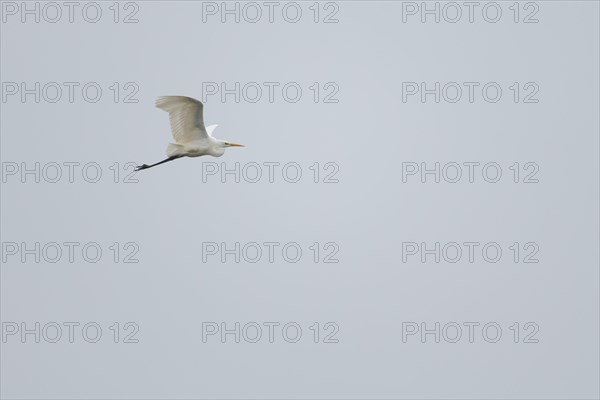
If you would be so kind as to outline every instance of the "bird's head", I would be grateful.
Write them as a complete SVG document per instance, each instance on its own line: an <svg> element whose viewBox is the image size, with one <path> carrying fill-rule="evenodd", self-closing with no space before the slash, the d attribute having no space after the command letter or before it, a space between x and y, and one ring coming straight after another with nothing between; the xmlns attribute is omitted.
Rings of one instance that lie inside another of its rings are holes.
<svg viewBox="0 0 600 400"><path fill-rule="evenodd" d="M245 146L241 144L233 143L226 141L219 141L220 146L224 148L233 147L245 147Z"/></svg>

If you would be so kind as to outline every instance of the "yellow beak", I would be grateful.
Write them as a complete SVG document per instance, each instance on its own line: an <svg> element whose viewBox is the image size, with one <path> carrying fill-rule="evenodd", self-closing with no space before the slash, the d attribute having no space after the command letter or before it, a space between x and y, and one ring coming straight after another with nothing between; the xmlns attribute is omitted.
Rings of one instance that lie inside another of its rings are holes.
<svg viewBox="0 0 600 400"><path fill-rule="evenodd" d="M240 144L233 143L229 143L229 146L232 147L245 147L244 145Z"/></svg>

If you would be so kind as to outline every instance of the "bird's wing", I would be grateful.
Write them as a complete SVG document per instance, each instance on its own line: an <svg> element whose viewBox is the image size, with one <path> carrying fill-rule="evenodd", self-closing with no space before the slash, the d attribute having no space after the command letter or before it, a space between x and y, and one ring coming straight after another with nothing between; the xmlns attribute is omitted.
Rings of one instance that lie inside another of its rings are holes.
<svg viewBox="0 0 600 400"><path fill-rule="evenodd" d="M155 106L169 113L170 123L173 137L177 144L185 144L191 141L205 139L208 137L204 124L203 115L203 103L190 97L178 96L162 96L157 99Z"/></svg>
<svg viewBox="0 0 600 400"><path fill-rule="evenodd" d="M219 126L216 124L208 126L207 125L206 130L207 134L212 137L214 130Z"/></svg>

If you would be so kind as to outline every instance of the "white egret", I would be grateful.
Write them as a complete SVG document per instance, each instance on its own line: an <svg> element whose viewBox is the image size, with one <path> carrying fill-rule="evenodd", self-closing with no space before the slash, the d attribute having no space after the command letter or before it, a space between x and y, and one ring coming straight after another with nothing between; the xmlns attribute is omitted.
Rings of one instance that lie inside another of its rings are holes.
<svg viewBox="0 0 600 400"><path fill-rule="evenodd" d="M211 125L205 128L203 116L203 103L193 98L181 96L162 96L157 99L155 106L169 113L170 124L172 133L175 143L170 143L167 147L166 151L168 158L164 160L151 165L144 164L136 167L136 171L149 168L183 157L197 157L207 155L218 157L223 155L227 147L243 146L244 145L229 142L217 139L212 136L213 131L219 125Z"/></svg>

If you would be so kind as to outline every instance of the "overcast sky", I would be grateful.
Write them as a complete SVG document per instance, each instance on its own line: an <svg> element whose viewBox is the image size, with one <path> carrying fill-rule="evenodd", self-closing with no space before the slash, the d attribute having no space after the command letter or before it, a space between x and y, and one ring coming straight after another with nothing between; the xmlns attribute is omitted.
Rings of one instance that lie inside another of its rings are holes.
<svg viewBox="0 0 600 400"><path fill-rule="evenodd" d="M21 2L2 2L1 53L2 268L1 273L2 350L1 395L7 398L512 398L598 398L598 285L599 11L597 2L478 3L474 8L438 5L439 23L416 2L363 1L229 4L225 13L220 2L131 2L78 3L73 9L27 3L31 13L23 12ZM205 100L205 124L219 124L214 136L247 146L228 149L222 158L183 159L132 175L133 165L161 161L171 137L167 114L153 106L161 95L183 95Z"/></svg>

